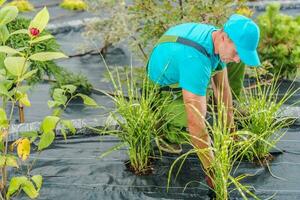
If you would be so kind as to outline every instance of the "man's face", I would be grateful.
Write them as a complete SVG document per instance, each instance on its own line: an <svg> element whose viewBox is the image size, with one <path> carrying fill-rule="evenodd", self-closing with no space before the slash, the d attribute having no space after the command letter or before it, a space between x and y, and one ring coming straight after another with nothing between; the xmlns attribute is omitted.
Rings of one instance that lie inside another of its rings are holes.
<svg viewBox="0 0 300 200"><path fill-rule="evenodd" d="M221 60L226 63L232 62L239 63L240 61L240 59L237 53L234 43L230 40L226 34L225 33L222 37L222 41L219 47L219 55Z"/></svg>

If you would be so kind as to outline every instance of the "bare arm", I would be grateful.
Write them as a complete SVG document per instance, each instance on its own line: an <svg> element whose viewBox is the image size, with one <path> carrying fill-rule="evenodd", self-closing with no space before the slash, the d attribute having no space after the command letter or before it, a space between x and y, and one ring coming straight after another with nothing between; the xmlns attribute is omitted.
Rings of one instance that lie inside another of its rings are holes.
<svg viewBox="0 0 300 200"><path fill-rule="evenodd" d="M206 110L207 110L206 105L206 97L204 96L199 96L185 90L183 90L183 98L187 115L188 126L191 137L192 142L195 147L201 149L205 149L209 147L211 147L211 140L206 130L205 122ZM203 165L204 169L207 169L210 165L211 161L215 158L211 149L210 149L204 153L199 153L198 155Z"/></svg>
<svg viewBox="0 0 300 200"><path fill-rule="evenodd" d="M227 111L227 123L229 127L233 127L234 123L233 116L233 112L232 95L231 90L229 84L227 70L225 67L225 69L216 74L212 77L212 86L214 93L215 98L218 104L220 100L223 102L226 107Z"/></svg>

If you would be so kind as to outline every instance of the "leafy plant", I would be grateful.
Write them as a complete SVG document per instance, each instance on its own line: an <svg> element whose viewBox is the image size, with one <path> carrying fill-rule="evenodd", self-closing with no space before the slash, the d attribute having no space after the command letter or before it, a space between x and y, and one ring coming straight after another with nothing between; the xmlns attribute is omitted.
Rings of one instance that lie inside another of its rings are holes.
<svg viewBox="0 0 300 200"><path fill-rule="evenodd" d="M202 149L195 147L191 141L189 143L193 148L176 159L172 165L169 172L168 183L168 187L169 187L171 180L172 173L177 163L181 162L176 176L176 179L186 158L191 154L196 153L201 161L201 155L206 155L206 152L213 150L214 157L208 169L204 170L206 174L212 181L213 188L209 188L215 192L215 198L212 199L225 200L229 199L229 194L232 192L237 190L244 199L248 199L247 195L249 195L255 199L260 199L250 191L250 187L244 185L240 182L249 175L244 174L234 177L234 173L237 169L239 165L239 159L248 148L252 145L254 141L235 141L234 138L238 135L248 136L248 132L245 131L231 132L230 127L227 126L227 113L224 104L217 104L217 113L212 108L212 116L213 120L212 125L206 121L207 129L211 135L213 141L212 146L205 149ZM201 115L199 111L195 108L195 112ZM195 138L203 142L206 142L199 138Z"/></svg>
<svg viewBox="0 0 300 200"><path fill-rule="evenodd" d="M79 93L87 95L90 95L92 92L93 87L92 85L84 75L80 74L75 74L61 67L57 67L56 69L52 68L53 75L55 78L56 82L53 84L52 85L51 90L51 94L53 94L53 92L56 88L60 88L65 85L72 85L76 86L76 90L75 93Z"/></svg>
<svg viewBox="0 0 300 200"><path fill-rule="evenodd" d="M279 74L280 78L293 78L299 73L300 63L300 38L298 37L300 33L300 22L296 19L291 16L280 13L280 4L271 4L267 6L266 12L256 18L261 31L261 39L259 47L259 52L262 60L267 61L272 65L267 70L275 75Z"/></svg>
<svg viewBox="0 0 300 200"><path fill-rule="evenodd" d="M32 11L34 10L34 6L27 0L13 0L13 1L9 3L9 5L14 6L16 6L20 12L25 12Z"/></svg>
<svg viewBox="0 0 300 200"><path fill-rule="evenodd" d="M37 70L30 70L31 61L44 61L67 57L65 55L59 52L43 52L31 54L25 50L36 44L43 40L49 39L49 35L43 36L39 36L39 33L43 31L49 20L49 14L46 8L42 9L34 18L30 23L28 29L21 29L14 32L10 33L6 25L15 19L18 14L18 9L14 6L6 6L0 9L1 28L0 37L2 46L0 46L1 59L0 76L0 95L2 99L2 108L0 108L0 156L1 182L0 187L1 191L0 195L1 199L10 199L11 195L17 191L22 190L31 198L36 198L42 183L42 179L40 175L29 177L13 177L10 181L9 187L7 189L8 173L7 168L9 167L18 168L19 165L17 157L8 152L8 139L10 127L13 115L14 108L18 101L21 105L30 106L30 102L28 98L27 92L30 87L23 85L25 81L35 74ZM14 34L27 34L30 38L29 46L24 46L21 48L15 49L5 45L6 41ZM27 137L23 137L15 142L13 146L18 146L17 151L19 158L24 161L28 158L30 151L30 141ZM12 106L8 115L6 114L8 100L11 101ZM44 128L43 130L46 134L50 134ZM1 0L0 3L1 6L5 1ZM32 184L35 183L36 187Z"/></svg>
<svg viewBox="0 0 300 200"><path fill-rule="evenodd" d="M49 78L54 77L56 82L53 85L50 92L52 97L53 92L55 88L59 88L64 85L68 85L69 84L77 86L76 93L82 93L87 95L91 95L92 86L89 82L85 76L73 73L59 66L53 61L49 60L50 61L31 61L30 70L38 69L34 76L31 76L28 80L27 78L27 83L31 85L37 84L43 80L46 74ZM39 43L34 45L30 47L30 53L37 53L47 51L53 52L54 51L59 51L60 47L55 38L53 36L47 40L40 41ZM29 46L30 40L30 36L26 34L14 34L6 41L6 45L16 49L21 48L25 46ZM21 29L27 29L31 21L25 18L19 17L6 25L10 33ZM50 31L45 30L39 34L41 36L50 35Z"/></svg>
<svg viewBox="0 0 300 200"><path fill-rule="evenodd" d="M116 69L116 77L109 71L110 78L114 88L114 95L106 93L113 101L115 104L116 110L111 113L111 118L120 126L120 130L114 130L107 132L110 134L115 135L121 139L122 143L114 147L102 156L106 155L112 151L116 150L124 146L128 146L129 163L129 167L134 173L139 175L151 172L150 163L151 165L150 158L152 151L152 143L155 137L160 135L165 123L163 123L164 115L162 111L167 102L167 98L163 99L159 98L157 94L158 90L157 86L152 85L144 74L141 90L137 85L136 79L130 79L128 75L129 73L125 73L127 78L126 84L122 84L119 72ZM132 77L132 67L130 72Z"/></svg>
<svg viewBox="0 0 300 200"><path fill-rule="evenodd" d="M64 1L60 4L60 8L61 7L65 9L72 10L86 10L87 8L87 3L86 5L85 1L81 0L62 0Z"/></svg>
<svg viewBox="0 0 300 200"><path fill-rule="evenodd" d="M6 45L12 48L16 49L23 48L24 46L31 46L26 51L31 54L47 51L53 52L60 51L60 47L55 38L50 36L50 32L46 30L42 31L39 36L44 36L48 35L50 37L48 40L44 40L39 42L34 45L30 45L30 36L27 34L12 34L6 42ZM43 76L45 75L49 76L53 75L53 69L58 68L57 64L54 61L50 60L45 62L37 61L33 61L29 68L32 70L37 69L37 73L28 80L29 84L35 84L43 80ZM25 18L19 17L7 24L8 31L12 33L18 30L23 29L27 29L31 21Z"/></svg>
<svg viewBox="0 0 300 200"><path fill-rule="evenodd" d="M263 86L260 82L259 78L257 78L257 86L256 88L245 91L245 96L239 99L239 110L244 112L237 112L237 118L241 126L242 130L248 131L250 134L246 137L241 137L241 139L248 140L252 138L256 138L256 142L251 146L245 154L245 159L252 161L256 160L261 161L269 161L267 160L270 156L269 151L276 146L276 144L285 133L284 127L288 127L294 121L286 117L279 117L280 115L282 105L290 98L299 90L292 87L288 88L283 97L278 97L279 88L280 84L278 84L278 77L275 77L269 85Z"/></svg>

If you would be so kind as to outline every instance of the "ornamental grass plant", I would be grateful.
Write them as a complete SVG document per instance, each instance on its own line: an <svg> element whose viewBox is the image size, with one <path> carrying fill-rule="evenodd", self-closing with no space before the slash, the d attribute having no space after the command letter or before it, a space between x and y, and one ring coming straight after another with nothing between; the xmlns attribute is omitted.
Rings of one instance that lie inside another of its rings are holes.
<svg viewBox="0 0 300 200"><path fill-rule="evenodd" d="M130 72L126 74L126 82L122 81L118 70L114 71L114 74L107 68L110 79L114 88L114 92L110 94L104 91L103 92L112 99L115 105L115 110L109 114L112 116L110 118L117 123L120 128L121 129L105 132L114 135L121 139L121 143L104 153L102 157L113 151L123 147L128 147L129 162L126 166L133 172L138 175L147 174L151 172L151 161L153 150L154 139L161 134L164 127L168 121L164 121L165 115L162 111L167 104L169 100L168 98L160 98L158 94L158 86L151 83L149 79L145 76L143 77L142 84L135 79L130 78L133 72L133 68L131 67Z"/></svg>
<svg viewBox="0 0 300 200"><path fill-rule="evenodd" d="M261 164L271 158L270 151L272 148L276 148L278 142L286 132L285 128L289 126L293 123L294 119L280 115L283 111L282 107L300 88L293 88L292 83L283 96L279 96L279 89L278 76L274 78L268 85L262 85L257 75L257 84L255 88L245 91L245 95L239 99L239 110L244 112L236 112L236 118L242 129L250 134L246 137L239 137L243 140L255 140L255 143L244 153L244 159L251 161L257 160Z"/></svg>
<svg viewBox="0 0 300 200"><path fill-rule="evenodd" d="M211 147L204 149L199 149L190 142L189 143L193 148L186 153L177 158L172 165L169 172L168 183L168 188L170 185L173 171L175 166L179 163L179 169L175 176L177 177L185 160L190 154L205 155L207 151L212 150L214 157L208 170L204 170L205 174L212 179L213 188L209 188L214 194L212 199L223 200L229 200L230 194L236 191L241 195L243 199L247 199L250 197L254 199L259 199L251 190L250 186L244 185L240 182L250 174L242 174L234 177L234 173L237 169L240 163L240 158L248 148L252 145L254 141L236 141L235 139L237 135L247 137L249 133L246 131L231 132L231 128L227 126L227 113L224 104L217 104L217 112L212 109L212 113L211 115L213 119L212 124L206 121L207 130L210 134L212 139ZM200 112L195 109L194 109L200 116Z"/></svg>

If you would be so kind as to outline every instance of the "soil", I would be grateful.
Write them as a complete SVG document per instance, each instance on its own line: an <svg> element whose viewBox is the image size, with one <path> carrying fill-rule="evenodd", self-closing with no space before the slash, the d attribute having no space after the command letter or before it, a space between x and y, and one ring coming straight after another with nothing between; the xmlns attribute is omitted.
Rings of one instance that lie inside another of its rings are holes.
<svg viewBox="0 0 300 200"><path fill-rule="evenodd" d="M255 165L265 167L271 162L275 159L275 156L271 155L273 154L267 153L269 154L264 157L265 158L260 159L260 160L256 158L253 162Z"/></svg>
<svg viewBox="0 0 300 200"><path fill-rule="evenodd" d="M149 162L149 166L145 169L141 171L135 171L135 170L131 165L130 160L125 161L124 163L126 167L127 170L138 176L145 176L152 175L154 170L153 159L150 159Z"/></svg>

